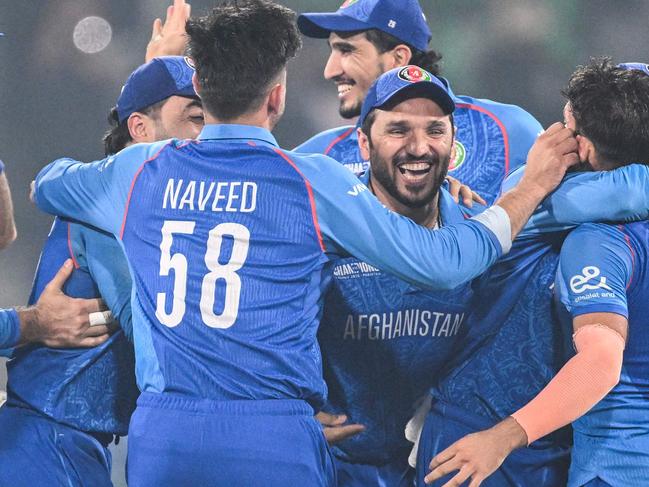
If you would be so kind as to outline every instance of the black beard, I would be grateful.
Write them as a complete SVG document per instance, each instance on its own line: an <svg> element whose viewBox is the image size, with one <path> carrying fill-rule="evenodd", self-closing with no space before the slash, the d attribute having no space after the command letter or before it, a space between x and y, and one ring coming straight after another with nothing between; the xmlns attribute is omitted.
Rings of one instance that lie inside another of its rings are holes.
<svg viewBox="0 0 649 487"><path fill-rule="evenodd" d="M341 104L339 109L339 113L341 117L347 119L351 119L356 117L360 115L362 107L362 103L357 103L350 107L344 108L342 104Z"/></svg>
<svg viewBox="0 0 649 487"><path fill-rule="evenodd" d="M374 149L370 145L370 156L372 176L379 182L390 196L403 205L414 209L418 209L427 205L433 201L437 195L446 177L450 160L450 154L443 158L435 154L429 156L424 158L418 157L414 157L408 154L395 156L390 164L398 171L397 165L409 162L427 162L432 164L431 171L433 171L438 164L442 164L443 169L429 191L414 198L401 194L398 189L393 179L391 178L386 169L388 165L380 158Z"/></svg>

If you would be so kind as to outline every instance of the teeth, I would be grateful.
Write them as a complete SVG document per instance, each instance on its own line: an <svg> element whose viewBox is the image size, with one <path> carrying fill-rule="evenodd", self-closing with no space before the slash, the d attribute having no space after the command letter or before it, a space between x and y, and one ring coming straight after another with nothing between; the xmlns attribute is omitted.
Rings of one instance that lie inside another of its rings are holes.
<svg viewBox="0 0 649 487"><path fill-rule="evenodd" d="M337 86L338 90L338 95L340 96L344 95L352 89L352 85L350 84L341 84Z"/></svg>
<svg viewBox="0 0 649 487"><path fill-rule="evenodd" d="M429 170L431 166L431 164L423 162L418 162L420 163L411 163L401 164L400 169L411 171L422 171Z"/></svg>

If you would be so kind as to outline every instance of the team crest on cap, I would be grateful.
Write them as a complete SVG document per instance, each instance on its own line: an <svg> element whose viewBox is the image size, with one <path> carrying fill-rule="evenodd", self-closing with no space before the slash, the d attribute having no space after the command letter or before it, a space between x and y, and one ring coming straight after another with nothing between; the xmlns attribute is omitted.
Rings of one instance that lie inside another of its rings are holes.
<svg viewBox="0 0 649 487"><path fill-rule="evenodd" d="M360 0L345 0L345 1L341 6L340 8L346 8L358 2Z"/></svg>
<svg viewBox="0 0 649 487"><path fill-rule="evenodd" d="M432 81L432 77L428 72L417 66L411 66L413 65L404 67L398 74L398 77L403 80L414 83L425 81Z"/></svg>
<svg viewBox="0 0 649 487"><path fill-rule="evenodd" d="M453 148L450 161L448 170L453 171L457 169L465 162L466 156L466 150L464 146L460 141L456 140Z"/></svg>

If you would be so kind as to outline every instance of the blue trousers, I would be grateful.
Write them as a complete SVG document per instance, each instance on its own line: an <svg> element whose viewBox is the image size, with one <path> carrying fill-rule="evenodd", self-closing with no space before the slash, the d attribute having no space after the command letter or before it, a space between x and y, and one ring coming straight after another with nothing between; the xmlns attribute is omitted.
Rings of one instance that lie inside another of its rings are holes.
<svg viewBox="0 0 649 487"><path fill-rule="evenodd" d="M569 450L568 446L545 443L539 441L526 448L517 450L510 454L501 467L483 482L481 487L519 487L544 486L561 487L567 484L569 461ZM493 425L492 421L451 405L434 400L431 409L426 418L420 441L417 462L416 485L422 487L427 485L422 481L429 471L428 465L433 457L464 436L487 428ZM458 473L454 472L430 484L436 487L440 487Z"/></svg>
<svg viewBox="0 0 649 487"><path fill-rule="evenodd" d="M111 478L111 456L109 451L92 435L58 423L35 412L28 409L4 405L0 410L0 486L23 487L51 487L55 486L76 487L112 487Z"/></svg>
<svg viewBox="0 0 649 487"><path fill-rule="evenodd" d="M338 482L338 487L413 487L414 483L415 471L408 465L407 458L407 453L391 463L379 466L367 464L353 463L345 461L335 456L335 463Z"/></svg>
<svg viewBox="0 0 649 487"><path fill-rule="evenodd" d="M212 487L334 487L336 483L333 460L320 426L313 416L313 410L306 402L295 400L264 400L218 401L194 400L170 394L143 393L138 400L138 405L132 417L129 432L127 476L129 487L191 486Z"/></svg>

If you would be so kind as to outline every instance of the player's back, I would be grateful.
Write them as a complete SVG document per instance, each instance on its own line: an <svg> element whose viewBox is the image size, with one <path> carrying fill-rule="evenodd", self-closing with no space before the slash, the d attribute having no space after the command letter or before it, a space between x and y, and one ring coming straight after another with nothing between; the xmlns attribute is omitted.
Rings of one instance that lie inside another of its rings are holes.
<svg viewBox="0 0 649 487"><path fill-rule="evenodd" d="M288 154L261 140L207 139L179 145L173 142L163 148L156 157L144 163L133 182L121 237L132 268L137 297L134 308L134 329L139 384L144 391L173 393L191 398L217 400L258 399L304 399L317 407L325 395L319 349L315 338L319 312L324 254L309 186Z"/></svg>

